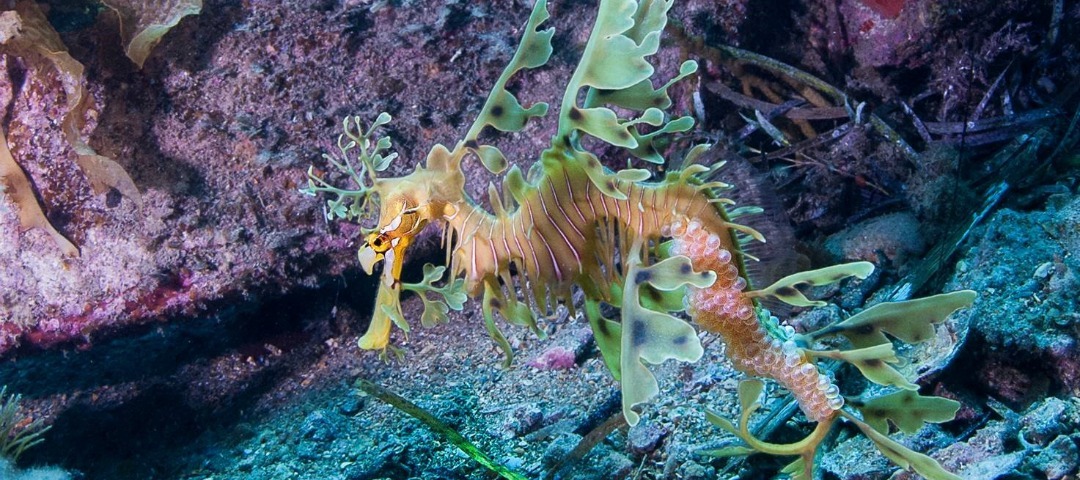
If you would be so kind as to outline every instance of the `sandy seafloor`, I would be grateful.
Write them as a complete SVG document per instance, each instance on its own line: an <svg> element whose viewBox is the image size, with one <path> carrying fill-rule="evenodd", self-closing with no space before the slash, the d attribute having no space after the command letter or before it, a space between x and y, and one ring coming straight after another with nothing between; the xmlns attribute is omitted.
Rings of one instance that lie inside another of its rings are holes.
<svg viewBox="0 0 1080 480"><path fill-rule="evenodd" d="M407 174L435 142L451 144L462 136L512 52L531 5L521 1L308 0L295 2L210 0L166 35L140 70L125 57L115 16L93 0L41 3L73 57L84 64L92 105L83 134L96 151L119 162L143 194L141 207L115 193L95 194L73 161L74 153L59 129L65 95L59 78L0 50L3 129L53 225L81 248L81 257L63 259L45 233L19 229L14 203L0 200L0 384L23 395L23 413L53 426L13 467L0 461L0 478L173 479L242 479L495 478L438 433L352 386L359 376L410 399L461 433L493 459L528 478L542 478L588 431L617 410L617 386L605 369L585 320L562 309L543 323L549 339L507 326L517 361L508 369L485 331L478 301L471 301L445 325L419 329L420 300L408 296L402 306L417 328L393 339L404 356L387 362L355 345L369 321L376 283L356 265L357 227L323 221L321 201L298 194L305 172L333 143L343 115L393 114L389 134L401 156L387 173ZM685 140L716 142L736 198L768 210L749 222L768 236L756 273L766 277L845 261L870 260L879 267L871 278L813 292L831 305L782 315L802 330L850 316L912 278L923 278L919 296L968 288L979 293L975 305L954 315L930 346L913 352L921 392L956 399L963 405L955 421L894 437L968 479L1075 479L1080 458L1080 260L1080 159L1077 126L1080 5L1073 1L677 1L671 17L707 45L734 45L787 63L824 80L891 126L911 149L899 148L869 122L854 123L843 108L754 66L737 66L687 39L666 39L656 59L663 79L686 57L702 61L701 74L672 89L673 111L697 115L700 124ZM762 455L738 462L699 454L731 439L704 419L704 409L737 416L736 386L743 376L729 367L721 341L702 335L707 353L694 365L670 362L654 367L662 389L635 428L620 427L558 478L769 478L784 464ZM525 98L556 103L588 33L595 2L552 1L555 54L547 66L510 85ZM819 465L823 479L905 478L850 427L829 437ZM825 119L775 122L796 147L786 153L761 131L743 135L754 111L733 103L742 97L775 103L803 96ZM538 122L497 140L512 162L527 167L549 140L553 123ZM404 277L418 279L422 264L442 260L433 231L414 246ZM491 176L476 161L466 165L470 195L483 200ZM809 427L799 414L779 427L774 440L792 440ZM769 388L765 413L781 408L787 392ZM624 157L609 148L608 165L621 166ZM844 393L860 391L862 382L841 382Z"/></svg>

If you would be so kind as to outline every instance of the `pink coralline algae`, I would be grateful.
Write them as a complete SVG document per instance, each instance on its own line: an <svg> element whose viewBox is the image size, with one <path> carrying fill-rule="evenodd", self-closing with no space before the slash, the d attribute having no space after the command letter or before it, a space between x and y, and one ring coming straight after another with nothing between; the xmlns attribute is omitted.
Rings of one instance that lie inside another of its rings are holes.
<svg viewBox="0 0 1080 480"><path fill-rule="evenodd" d="M898 17L904 6L906 0L861 0L864 5L886 18L894 19Z"/></svg>
<svg viewBox="0 0 1080 480"><path fill-rule="evenodd" d="M542 370L564 370L572 368L576 365L575 360L576 356L574 352L563 347L552 347L544 352L538 357L528 362L529 366Z"/></svg>

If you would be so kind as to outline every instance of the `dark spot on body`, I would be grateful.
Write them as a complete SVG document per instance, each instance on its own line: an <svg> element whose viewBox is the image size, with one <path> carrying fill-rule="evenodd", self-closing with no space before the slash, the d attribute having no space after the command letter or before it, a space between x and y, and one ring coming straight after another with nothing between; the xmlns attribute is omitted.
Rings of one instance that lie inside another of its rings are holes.
<svg viewBox="0 0 1080 480"><path fill-rule="evenodd" d="M797 296L799 294L798 290L793 287L789 286L781 286L776 291L777 295L785 297Z"/></svg>
<svg viewBox="0 0 1080 480"><path fill-rule="evenodd" d="M612 333L609 328L607 321L601 317L597 323L598 331L605 337L612 337Z"/></svg>
<svg viewBox="0 0 1080 480"><path fill-rule="evenodd" d="M854 328L853 331L858 334L867 335L872 334L875 330L875 326L868 324L866 325L861 325Z"/></svg>
<svg viewBox="0 0 1080 480"><path fill-rule="evenodd" d="M647 342L647 329L644 321L640 319L632 318L630 320L631 324L632 346L639 347Z"/></svg>
<svg viewBox="0 0 1080 480"><path fill-rule="evenodd" d="M863 364L868 367L875 368L880 368L883 366L883 362L881 360L877 359L868 359L863 361Z"/></svg>
<svg viewBox="0 0 1080 480"><path fill-rule="evenodd" d="M663 299L662 294L654 288L647 288L646 293L653 302L660 303Z"/></svg>
<svg viewBox="0 0 1080 480"><path fill-rule="evenodd" d="M577 108L575 107L570 108L569 117L572 120L576 121L580 121L583 117L583 115L581 111Z"/></svg>
<svg viewBox="0 0 1080 480"><path fill-rule="evenodd" d="M662 97L657 96L652 99L651 102L653 106L660 107L664 104L664 98Z"/></svg>
<svg viewBox="0 0 1080 480"><path fill-rule="evenodd" d="M652 278L652 273L647 270L643 270L636 273L635 279L635 283L640 285L651 280Z"/></svg>
<svg viewBox="0 0 1080 480"><path fill-rule="evenodd" d="M609 190L613 191L617 190L617 185L615 181L613 180L609 180L606 182L606 186Z"/></svg>
<svg viewBox="0 0 1080 480"><path fill-rule="evenodd" d="M672 341L673 344L677 346L682 346L688 343L688 338L684 335L681 336L675 337Z"/></svg>
<svg viewBox="0 0 1080 480"><path fill-rule="evenodd" d="M680 266L680 273L684 275L688 275L692 272L692 268L690 264L688 263L682 263Z"/></svg>
<svg viewBox="0 0 1080 480"><path fill-rule="evenodd" d="M106 195L106 206L110 208L114 208L120 205L121 201L122 195L116 188L110 188Z"/></svg>
<svg viewBox="0 0 1080 480"><path fill-rule="evenodd" d="M501 301L497 298L493 298L488 301L489 306L493 309L501 309L503 305Z"/></svg>
<svg viewBox="0 0 1080 480"><path fill-rule="evenodd" d="M617 135L621 140L627 140L630 138L630 134L626 131L624 130L620 130Z"/></svg>
<svg viewBox="0 0 1080 480"><path fill-rule="evenodd" d="M504 113L504 108L500 105L496 105L492 107L491 111L491 115L495 117L501 117Z"/></svg>

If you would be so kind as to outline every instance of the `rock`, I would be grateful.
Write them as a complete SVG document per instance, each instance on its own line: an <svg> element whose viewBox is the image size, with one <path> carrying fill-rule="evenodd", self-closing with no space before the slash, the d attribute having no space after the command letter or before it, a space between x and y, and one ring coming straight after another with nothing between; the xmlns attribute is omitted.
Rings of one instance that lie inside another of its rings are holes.
<svg viewBox="0 0 1080 480"><path fill-rule="evenodd" d="M549 443L541 459L542 464L550 467L562 461L566 456L580 441L582 436L572 433L567 432L561 434Z"/></svg>
<svg viewBox="0 0 1080 480"><path fill-rule="evenodd" d="M362 410L366 402L366 397L362 397L353 395L347 398L339 404L338 410L342 415L351 416L355 415Z"/></svg>
<svg viewBox="0 0 1080 480"><path fill-rule="evenodd" d="M876 448L872 442L864 436L857 435L841 443L824 455L821 461L821 468L825 471L833 473L838 477L846 479L875 480L886 478L888 473L893 470L890 463L878 453Z"/></svg>
<svg viewBox="0 0 1080 480"><path fill-rule="evenodd" d="M302 425L300 430L302 437L306 440L322 443L331 441L335 439L339 430L339 422L344 419L339 415L323 410L316 410L307 416Z"/></svg>
<svg viewBox="0 0 1080 480"><path fill-rule="evenodd" d="M711 466L706 466L693 461L687 461L678 467L678 477L687 480L704 480L717 478L717 476L715 468Z"/></svg>
<svg viewBox="0 0 1080 480"><path fill-rule="evenodd" d="M932 456L940 461L945 468L966 478L997 478L989 476L985 477L975 475L975 473L1000 473L1002 468L1018 465L1023 456L1001 460L1005 451L1005 440L1015 435L1015 430L1009 427L1008 423L1004 421L991 421L967 441L953 444L936 452Z"/></svg>
<svg viewBox="0 0 1080 480"><path fill-rule="evenodd" d="M964 479L977 480L994 480L1012 474L1021 463L1024 457L1024 452L1016 452L1008 454L988 457L978 462L972 464L956 472Z"/></svg>
<svg viewBox="0 0 1080 480"><path fill-rule="evenodd" d="M879 264L889 260L902 264L905 258L922 253L926 248L926 242L920 233L918 221L911 212L899 212L869 219L831 236L825 242L826 249L837 259L846 261L863 260ZM887 258L880 258L882 254Z"/></svg>
<svg viewBox="0 0 1080 480"><path fill-rule="evenodd" d="M653 422L644 421L630 428L628 436L628 442L629 450L635 455L643 456L651 453L656 450L662 441L670 433L668 429Z"/></svg>
<svg viewBox="0 0 1080 480"><path fill-rule="evenodd" d="M1075 473L1080 462L1080 453L1076 444L1069 436L1059 435L1033 459L1032 464L1035 468L1044 473L1048 479L1053 480L1060 479L1071 473Z"/></svg>
<svg viewBox="0 0 1080 480"><path fill-rule="evenodd" d="M1046 446L1051 440L1065 432L1066 428L1062 421L1066 413L1067 403L1057 398L1050 398L1029 410L1021 419L1021 434L1026 441L1041 446Z"/></svg>
<svg viewBox="0 0 1080 480"><path fill-rule="evenodd" d="M529 403L517 407L508 414L507 420L504 424L504 430L508 431L515 436L523 436L537 430L543 424L544 418L544 413L538 403Z"/></svg>
<svg viewBox="0 0 1080 480"><path fill-rule="evenodd" d="M529 366L542 370L564 370L572 368L576 366L576 355L574 351L560 346L555 346L547 350L537 357L528 362Z"/></svg>

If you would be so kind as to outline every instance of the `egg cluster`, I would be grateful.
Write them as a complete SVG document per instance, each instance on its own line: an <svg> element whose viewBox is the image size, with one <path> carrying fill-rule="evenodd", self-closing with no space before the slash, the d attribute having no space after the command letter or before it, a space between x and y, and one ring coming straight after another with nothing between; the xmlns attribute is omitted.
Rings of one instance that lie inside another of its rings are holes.
<svg viewBox="0 0 1080 480"><path fill-rule="evenodd" d="M697 221L676 221L662 229L660 234L674 238L671 255L684 255L690 258L696 270L715 272L717 276L713 286L701 289L692 288L686 299L687 311L696 322L709 331L718 334L727 346L727 354L737 369L752 375L774 379L793 393L808 419L819 422L831 418L843 404L843 398L829 377L819 372L815 364L809 361L792 340L781 340L769 334L759 321L753 301L742 293L747 287L747 281L741 276L733 255L730 236L726 242L723 237L706 229ZM786 327L788 339L795 331L790 327ZM776 322L776 318L772 317L767 321Z"/></svg>

